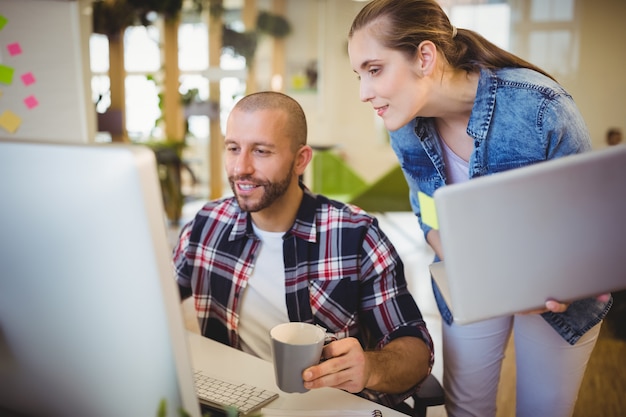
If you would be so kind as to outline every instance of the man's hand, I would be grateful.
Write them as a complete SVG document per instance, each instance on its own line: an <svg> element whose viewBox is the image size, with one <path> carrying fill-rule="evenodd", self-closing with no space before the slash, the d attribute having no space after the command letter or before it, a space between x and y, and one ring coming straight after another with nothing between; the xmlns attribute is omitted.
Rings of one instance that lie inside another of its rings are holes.
<svg viewBox="0 0 626 417"><path fill-rule="evenodd" d="M347 338L334 341L325 346L322 353L322 362L303 371L304 386L308 389L326 387L332 387L355 393L362 391L367 386L368 373L366 362L365 353L356 338Z"/></svg>
<svg viewBox="0 0 626 417"><path fill-rule="evenodd" d="M308 389L326 387L332 387L355 393L359 392L366 388L385 393L395 394L404 392L417 384L429 374L430 352L426 344L419 338L406 336L395 339L379 350L363 351L357 339L353 338L340 339L325 346L322 355L324 361L303 371L304 386Z"/></svg>

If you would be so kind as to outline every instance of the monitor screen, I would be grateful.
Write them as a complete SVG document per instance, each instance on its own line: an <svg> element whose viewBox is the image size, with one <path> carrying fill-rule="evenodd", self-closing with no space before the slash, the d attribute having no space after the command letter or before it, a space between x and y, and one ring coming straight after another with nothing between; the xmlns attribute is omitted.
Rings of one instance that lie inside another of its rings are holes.
<svg viewBox="0 0 626 417"><path fill-rule="evenodd" d="M162 401L167 405L167 416L178 416L181 408L193 416L200 416L194 388L187 339L171 263L171 256L154 154L149 148L133 145L73 145L0 140L0 415L120 417L155 416Z"/></svg>

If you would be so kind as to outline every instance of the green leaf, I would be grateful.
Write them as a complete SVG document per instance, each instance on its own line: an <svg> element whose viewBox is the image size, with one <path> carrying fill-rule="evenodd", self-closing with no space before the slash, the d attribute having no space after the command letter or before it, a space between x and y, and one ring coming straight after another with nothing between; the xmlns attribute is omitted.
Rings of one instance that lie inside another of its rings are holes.
<svg viewBox="0 0 626 417"><path fill-rule="evenodd" d="M157 411L157 417L166 417L167 411L167 402L165 398L163 398L159 403L159 405Z"/></svg>

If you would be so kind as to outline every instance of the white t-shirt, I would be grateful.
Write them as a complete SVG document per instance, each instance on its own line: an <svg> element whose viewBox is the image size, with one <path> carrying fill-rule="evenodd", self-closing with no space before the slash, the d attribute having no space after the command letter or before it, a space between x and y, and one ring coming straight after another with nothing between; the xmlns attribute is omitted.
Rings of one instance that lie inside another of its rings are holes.
<svg viewBox="0 0 626 417"><path fill-rule="evenodd" d="M447 179L447 184L461 183L469 180L469 163L460 157L450 149L444 140L440 140L443 150L443 154Z"/></svg>
<svg viewBox="0 0 626 417"><path fill-rule="evenodd" d="M242 350L266 360L271 360L271 351L269 337L269 330L276 325L289 321L285 298L285 278L283 254L283 238L284 232L267 232L259 229L253 224L254 233L262 240L260 249L257 253L253 272L243 293L239 322L239 334L241 341Z"/></svg>

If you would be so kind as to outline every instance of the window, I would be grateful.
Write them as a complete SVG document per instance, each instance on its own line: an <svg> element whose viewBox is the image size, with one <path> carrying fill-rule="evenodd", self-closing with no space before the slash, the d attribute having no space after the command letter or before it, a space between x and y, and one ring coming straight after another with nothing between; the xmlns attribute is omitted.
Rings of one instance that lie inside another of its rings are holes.
<svg viewBox="0 0 626 417"><path fill-rule="evenodd" d="M458 27L474 30L495 44L533 63L559 79L563 79L577 70L578 54L578 43L575 0L531 0L527 1L507 0L440 0L452 23Z"/></svg>
<svg viewBox="0 0 626 417"><path fill-rule="evenodd" d="M220 79L220 103L218 116L224 128L226 118L235 101L245 93L246 62L244 58L224 52L220 59L220 69L209 68L208 57L209 50L208 27L198 16L191 16L190 22L185 20L180 24L178 38L179 43L180 95L194 91L197 102L204 103L204 107L196 108L197 114L186 114L188 130L184 158L198 181L195 193L208 194L209 121L209 113L211 109L209 93L209 80ZM126 29L124 36L125 96L125 124L129 139L135 142L163 139L164 131L159 121L162 116L159 99L163 77L161 51L162 35L156 23L150 26L133 26ZM90 40L90 53L92 97L97 113L105 113L111 104L109 69L109 49L108 38L104 35L92 34ZM230 27L243 27L242 23L237 21L240 12L229 11ZM99 132L96 141L111 141L109 133Z"/></svg>
<svg viewBox="0 0 626 417"><path fill-rule="evenodd" d="M510 46L509 41L510 33L511 13L509 4L504 3L488 3L490 4L461 5L452 6L448 13L450 20L455 26L476 31L487 39L503 49L508 50Z"/></svg>

